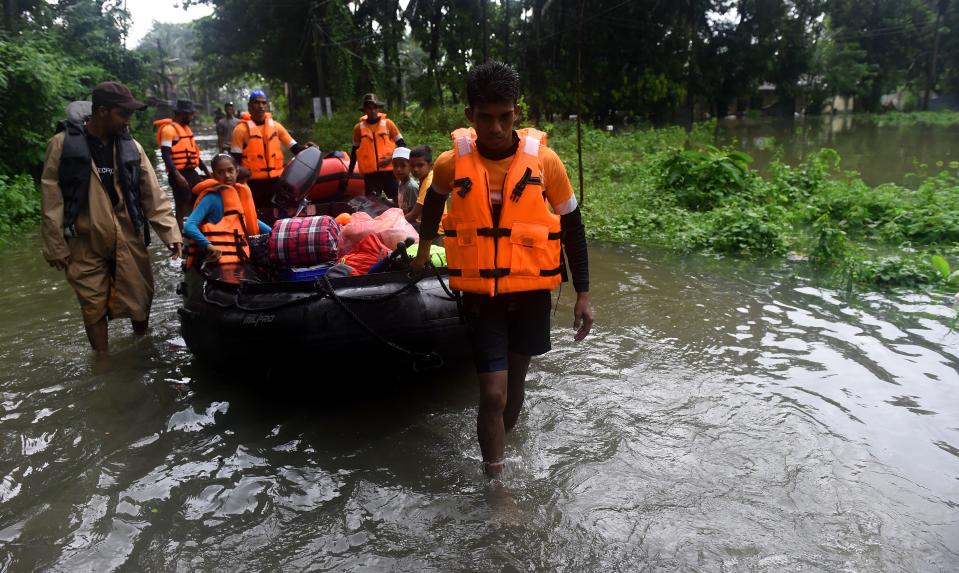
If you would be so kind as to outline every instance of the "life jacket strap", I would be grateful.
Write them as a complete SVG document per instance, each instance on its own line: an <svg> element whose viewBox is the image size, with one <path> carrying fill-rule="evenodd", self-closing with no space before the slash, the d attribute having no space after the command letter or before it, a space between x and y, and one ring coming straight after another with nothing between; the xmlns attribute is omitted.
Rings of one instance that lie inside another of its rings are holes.
<svg viewBox="0 0 959 573"><path fill-rule="evenodd" d="M493 269L480 269L479 272L480 278L492 279L501 278L509 275L511 270L508 268L495 268ZM560 274L562 270L562 266L551 269L547 269L539 271L539 276L544 277L554 276ZM462 269L450 268L448 270L448 276L458 277L462 276Z"/></svg>
<svg viewBox="0 0 959 573"><path fill-rule="evenodd" d="M517 203L521 197L523 192L532 176L532 171L530 167L526 167L523 175L517 183L511 193L510 200Z"/></svg>
<svg viewBox="0 0 959 573"><path fill-rule="evenodd" d="M472 187L472 180L468 177L463 177L465 178L455 179L453 183L454 188L459 187L459 189L457 192L460 197L463 198L471 191Z"/></svg>
<svg viewBox="0 0 959 573"><path fill-rule="evenodd" d="M486 237L494 237L494 238L511 236L512 229L508 228L493 228L485 227L476 229L476 235ZM562 238L562 232L549 232L547 236L547 240L556 240ZM444 232L447 237L457 237L457 230L448 230Z"/></svg>

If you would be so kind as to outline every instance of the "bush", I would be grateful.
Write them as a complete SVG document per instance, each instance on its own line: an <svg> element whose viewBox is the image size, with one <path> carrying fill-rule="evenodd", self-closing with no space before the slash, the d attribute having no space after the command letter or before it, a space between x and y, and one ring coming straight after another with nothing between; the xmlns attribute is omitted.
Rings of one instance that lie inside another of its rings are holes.
<svg viewBox="0 0 959 573"><path fill-rule="evenodd" d="M708 243L712 250L722 253L758 255L771 255L785 253L785 234L786 228L782 220L782 212L780 208L759 206L744 204L736 204L722 207L714 210L708 215Z"/></svg>
<svg viewBox="0 0 959 573"><path fill-rule="evenodd" d="M912 287L923 284L928 284L938 281L939 277L935 269L925 256L917 256L890 255L873 259L853 260L850 264L850 276L854 281L884 287L894 287L901 286Z"/></svg>
<svg viewBox="0 0 959 573"><path fill-rule="evenodd" d="M662 163L662 187L673 194L684 208L694 211L708 211L716 208L729 198L745 196L752 193L752 187L756 182L754 174L748 167L752 159L748 154L736 151L721 151L714 148L709 148L704 151L690 150L676 151Z"/></svg>
<svg viewBox="0 0 959 573"><path fill-rule="evenodd" d="M0 173L13 174L34 172L43 159L46 141L53 135L57 121L63 118L66 105L76 99L86 99L89 95L89 88L103 78L104 71L96 66L78 64L44 40L22 37L14 41L0 39L0 106L4 111L0 124Z"/></svg>
<svg viewBox="0 0 959 573"><path fill-rule="evenodd" d="M32 178L28 175L9 176L0 174L0 237L6 237L21 229L35 225L39 221L40 209L39 195Z"/></svg>

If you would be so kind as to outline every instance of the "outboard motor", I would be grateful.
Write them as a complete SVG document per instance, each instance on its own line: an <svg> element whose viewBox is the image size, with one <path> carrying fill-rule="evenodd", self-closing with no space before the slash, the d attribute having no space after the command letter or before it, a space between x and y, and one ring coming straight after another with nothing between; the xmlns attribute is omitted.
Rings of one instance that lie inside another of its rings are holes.
<svg viewBox="0 0 959 573"><path fill-rule="evenodd" d="M272 204L279 210L280 219L285 214L292 213L292 216L297 216L309 203L308 193L313 186L316 180L323 161L320 149L313 147L308 147L299 153L285 166L281 177L277 184Z"/></svg>

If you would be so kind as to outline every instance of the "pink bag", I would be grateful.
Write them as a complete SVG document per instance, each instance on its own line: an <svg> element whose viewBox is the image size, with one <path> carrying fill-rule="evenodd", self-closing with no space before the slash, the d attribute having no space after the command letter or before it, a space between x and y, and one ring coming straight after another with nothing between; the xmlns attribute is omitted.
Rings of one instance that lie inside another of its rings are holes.
<svg viewBox="0 0 959 573"><path fill-rule="evenodd" d="M353 214L351 222L343 227L340 233L339 244L341 256L350 252L371 233L375 233L380 240L390 249L395 249L397 244L410 236L418 244L419 236L416 230L405 218L403 211L398 208L390 208L374 219L365 213L359 212Z"/></svg>

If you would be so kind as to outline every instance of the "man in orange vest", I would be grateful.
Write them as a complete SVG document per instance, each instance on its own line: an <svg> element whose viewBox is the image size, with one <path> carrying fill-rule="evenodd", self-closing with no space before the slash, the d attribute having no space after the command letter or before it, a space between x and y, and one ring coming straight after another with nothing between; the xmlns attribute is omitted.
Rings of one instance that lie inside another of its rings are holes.
<svg viewBox="0 0 959 573"><path fill-rule="evenodd" d="M364 175L366 194L370 196L377 196L382 193L395 202L397 198L398 184L392 172L392 153L398 147L406 147L405 141L394 122L378 110L383 105L372 92L363 96L360 110L365 113L354 126L353 137L352 163L358 163L360 172Z"/></svg>
<svg viewBox="0 0 959 573"><path fill-rule="evenodd" d="M248 112L241 115L241 120L233 130L230 152L241 166L250 171L251 175L247 183L252 192L259 219L270 224L275 220L272 202L275 185L282 174L285 162L282 147L286 147L295 155L306 147L297 143L283 126L273 119L269 111L269 102L264 90L256 89L249 95Z"/></svg>
<svg viewBox="0 0 959 573"><path fill-rule="evenodd" d="M505 434L515 425L524 400L526 376L532 356L546 353L550 348L550 290L559 285L563 271L561 244L565 249L577 296L574 308L575 341L586 338L594 320L590 302L587 245L581 213L561 159L546 145L546 135L534 129L513 130L519 111L519 74L508 65L492 61L472 69L466 87L468 106L464 112L473 127L453 132L453 149L440 155L435 162L432 183L424 202L418 254L413 262L413 274L422 273L442 216L451 288L463 292L463 312L472 332L474 356L481 386L477 429L486 475L497 478L503 471ZM449 197L448 215L442 214Z"/></svg>
<svg viewBox="0 0 959 573"><path fill-rule="evenodd" d="M173 118L169 121L159 121L160 126L157 137L162 157L168 173L169 183L173 192L177 223L182 233L182 221L191 212L193 203L192 189L201 179L197 171L198 166L208 178L210 172L202 160L190 125L196 112L192 100L181 99L177 100Z"/></svg>

